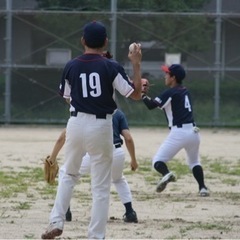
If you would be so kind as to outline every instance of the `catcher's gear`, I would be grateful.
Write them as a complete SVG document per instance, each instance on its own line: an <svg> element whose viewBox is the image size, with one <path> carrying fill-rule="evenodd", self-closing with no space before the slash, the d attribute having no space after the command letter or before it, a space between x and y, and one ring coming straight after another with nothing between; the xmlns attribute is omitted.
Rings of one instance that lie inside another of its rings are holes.
<svg viewBox="0 0 240 240"><path fill-rule="evenodd" d="M58 173L59 168L58 164L56 160L52 161L50 160L50 156L47 156L44 161L44 177L47 183L52 184L56 183L55 182L55 179Z"/></svg>
<svg viewBox="0 0 240 240"><path fill-rule="evenodd" d="M141 80L142 86L142 93L146 94L148 92L149 88L150 85L148 80L146 78L142 78Z"/></svg>

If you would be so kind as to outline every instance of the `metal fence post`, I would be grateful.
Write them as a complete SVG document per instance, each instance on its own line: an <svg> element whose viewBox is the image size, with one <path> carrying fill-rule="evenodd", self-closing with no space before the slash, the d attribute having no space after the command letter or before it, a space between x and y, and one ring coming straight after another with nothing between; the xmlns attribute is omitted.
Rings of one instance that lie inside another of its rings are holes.
<svg viewBox="0 0 240 240"><path fill-rule="evenodd" d="M216 30L215 49L215 83L214 106L214 126L218 126L220 122L220 116L219 112L220 104L220 87L221 67L221 35L222 19L221 15L222 9L222 0L216 0Z"/></svg>
<svg viewBox="0 0 240 240"><path fill-rule="evenodd" d="M111 0L111 43L110 50L111 48L111 53L115 59L117 59L116 52L116 28L117 18L116 20L117 16L117 0Z"/></svg>
<svg viewBox="0 0 240 240"><path fill-rule="evenodd" d="M10 123L11 121L11 88L12 62L12 0L6 0L6 39L5 37L6 43L6 58L5 81L5 123Z"/></svg>

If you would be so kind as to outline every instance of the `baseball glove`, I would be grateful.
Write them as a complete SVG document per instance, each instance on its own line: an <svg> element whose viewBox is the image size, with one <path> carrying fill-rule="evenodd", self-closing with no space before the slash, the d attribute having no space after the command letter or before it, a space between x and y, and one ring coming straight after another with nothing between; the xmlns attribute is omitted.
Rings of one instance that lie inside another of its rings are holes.
<svg viewBox="0 0 240 240"><path fill-rule="evenodd" d="M59 168L58 164L56 160L52 161L50 160L50 156L47 156L44 161L44 177L47 183L52 184L56 183L55 182L55 179L58 173Z"/></svg>

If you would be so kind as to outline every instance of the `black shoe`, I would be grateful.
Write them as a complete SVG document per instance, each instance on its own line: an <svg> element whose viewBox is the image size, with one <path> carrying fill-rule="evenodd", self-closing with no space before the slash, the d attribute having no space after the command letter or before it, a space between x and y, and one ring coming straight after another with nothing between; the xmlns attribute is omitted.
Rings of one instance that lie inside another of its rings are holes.
<svg viewBox="0 0 240 240"><path fill-rule="evenodd" d="M66 221L70 222L71 220L72 222L72 214L70 208L71 207L69 207L66 213Z"/></svg>
<svg viewBox="0 0 240 240"><path fill-rule="evenodd" d="M135 211L133 211L127 214L124 214L123 218L124 222L133 223L138 223L137 215Z"/></svg>

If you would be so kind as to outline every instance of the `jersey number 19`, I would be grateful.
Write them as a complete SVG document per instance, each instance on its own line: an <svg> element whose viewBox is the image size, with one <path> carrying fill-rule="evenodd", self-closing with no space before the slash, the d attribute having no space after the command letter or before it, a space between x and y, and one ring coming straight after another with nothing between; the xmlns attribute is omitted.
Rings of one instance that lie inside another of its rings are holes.
<svg viewBox="0 0 240 240"><path fill-rule="evenodd" d="M97 97L101 95L101 90L100 77L98 73L95 72L90 74L89 75L87 80L87 74L85 73L81 73L79 77L81 79L83 95L84 98L87 98L89 95L93 97ZM87 87L87 83L88 84L90 88ZM88 90L89 89L91 90Z"/></svg>

